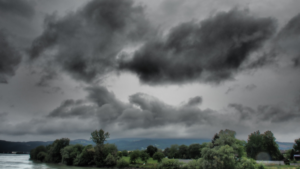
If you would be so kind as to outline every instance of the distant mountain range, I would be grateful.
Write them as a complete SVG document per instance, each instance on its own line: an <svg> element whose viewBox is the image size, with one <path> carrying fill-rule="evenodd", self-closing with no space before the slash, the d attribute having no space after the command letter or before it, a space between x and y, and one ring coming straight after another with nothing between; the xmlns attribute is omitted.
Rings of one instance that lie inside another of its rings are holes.
<svg viewBox="0 0 300 169"><path fill-rule="evenodd" d="M118 150L134 150L138 149L141 150L146 149L148 145L152 145L157 147L161 149L164 149L174 144L183 145L181 144L187 145L194 144L192 143L197 143L201 144L205 142L209 142L212 140L208 139L156 139L134 138L125 138L123 139L111 139L107 141L107 142L111 144L115 144L118 148ZM43 145L45 146L50 144L54 141L41 142L43 141L18 142L12 142L8 141L0 140L0 153L7 152L17 151L22 152L30 152L30 150L38 146ZM290 149L292 148L294 143L286 142L277 142L278 145L280 150L285 150ZM94 143L90 140L78 139L76 140L72 140L71 139L70 144L77 144L88 145L90 144L94 145Z"/></svg>

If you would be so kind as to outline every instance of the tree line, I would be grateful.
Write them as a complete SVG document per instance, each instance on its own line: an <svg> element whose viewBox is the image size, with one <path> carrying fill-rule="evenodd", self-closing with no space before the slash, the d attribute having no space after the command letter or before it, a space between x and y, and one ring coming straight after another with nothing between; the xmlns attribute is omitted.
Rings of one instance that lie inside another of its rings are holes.
<svg viewBox="0 0 300 169"><path fill-rule="evenodd" d="M236 169L263 169L264 166L257 164L255 160L260 152L264 152L268 154L270 158L269 160L289 160L295 152L299 152L300 148L300 138L296 140L293 149L288 151L288 153L284 156L281 154L275 141L276 139L271 131L267 131L261 134L259 131L254 132L249 135L247 142L235 138L235 132L227 129L215 134L211 142L202 144L180 145L172 145L163 151L154 146L150 145L144 151L136 150L129 152L125 150L119 152L115 144L104 143L109 137L109 133L100 129L91 133L91 140L97 145L93 146L91 145L84 146L79 144L73 145L69 145L70 141L68 138L57 139L51 144L47 146L39 146L30 151L30 159L44 162L59 163L63 163L67 165L84 166L93 166L102 167L107 166L111 167L116 166L120 168L127 167L131 164L136 164L138 160L143 161L145 164L151 158L160 164L154 167L161 169L166 168L180 168L178 167L189 169L199 168L200 169L225 169L229 168ZM194 159L194 160L185 165L181 165L176 159ZM121 157L129 157L129 162L123 158Z"/></svg>

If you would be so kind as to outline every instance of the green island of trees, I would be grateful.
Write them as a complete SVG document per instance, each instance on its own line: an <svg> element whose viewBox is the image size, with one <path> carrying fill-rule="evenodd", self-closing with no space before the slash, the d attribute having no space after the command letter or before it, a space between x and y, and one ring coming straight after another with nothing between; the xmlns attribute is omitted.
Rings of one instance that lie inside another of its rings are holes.
<svg viewBox="0 0 300 169"><path fill-rule="evenodd" d="M258 131L250 134L247 141L239 140L235 138L235 132L227 129L215 134L211 142L202 144L180 145L172 145L163 151L154 146L149 145L146 150L140 151L141 150L127 151L128 150L119 151L114 144L105 143L111 134L105 132L102 129L91 132L91 139L96 145L90 145L84 146L79 144L73 145L69 145L70 141L68 138L57 139L51 144L47 146L39 146L30 151L30 159L50 163L61 163L66 165L83 166L109 167L126 168L144 168L167 169L265 169L270 167L262 164L255 163L260 153L263 152L269 156L265 159L260 160L284 160L287 165L294 160L294 154L300 150L300 138L295 140L293 149L286 151L285 155L281 154L275 141L276 139L271 131L267 131L262 134ZM179 159L192 159L187 163L177 160Z"/></svg>

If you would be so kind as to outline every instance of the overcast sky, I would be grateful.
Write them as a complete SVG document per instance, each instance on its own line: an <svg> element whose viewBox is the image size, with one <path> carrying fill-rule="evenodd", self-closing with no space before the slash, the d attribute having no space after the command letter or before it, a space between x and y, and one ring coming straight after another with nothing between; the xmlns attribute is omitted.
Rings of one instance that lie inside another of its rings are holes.
<svg viewBox="0 0 300 169"><path fill-rule="evenodd" d="M299 126L300 116L300 1L296 0L167 0L136 1L125 0L0 0L0 139L14 141L31 141L36 140L47 141L65 137L72 139L89 139L91 131L102 128L110 133L112 138L140 137L145 138L210 138L222 129L230 129L237 132L237 138L246 140L249 134L260 129L260 133L271 129L278 141L292 142L300 136Z"/></svg>

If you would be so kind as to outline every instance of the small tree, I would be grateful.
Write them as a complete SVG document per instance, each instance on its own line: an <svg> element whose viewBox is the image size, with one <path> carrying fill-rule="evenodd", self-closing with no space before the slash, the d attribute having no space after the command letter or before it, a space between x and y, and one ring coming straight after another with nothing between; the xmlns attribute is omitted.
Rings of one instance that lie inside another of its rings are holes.
<svg viewBox="0 0 300 169"><path fill-rule="evenodd" d="M165 156L164 154L160 152L156 152L153 156L153 159L158 161L160 163Z"/></svg>
<svg viewBox="0 0 300 169"><path fill-rule="evenodd" d="M158 148L151 145L150 144L147 148L146 152L150 155L151 158L155 152L157 152L158 149L156 149Z"/></svg>
<svg viewBox="0 0 300 169"><path fill-rule="evenodd" d="M137 160L140 156L140 151L138 150L136 150L130 153L130 162L131 164L135 164Z"/></svg>
<svg viewBox="0 0 300 169"><path fill-rule="evenodd" d="M121 151L118 151L118 157L121 158L122 158L123 155Z"/></svg>
<svg viewBox="0 0 300 169"><path fill-rule="evenodd" d="M122 159L117 162L117 167L120 168L128 167L129 165L129 164L126 160Z"/></svg>
<svg viewBox="0 0 300 169"><path fill-rule="evenodd" d="M140 157L143 162L146 163L147 163L147 161L149 158L149 154L144 151L140 153Z"/></svg>
<svg viewBox="0 0 300 169"><path fill-rule="evenodd" d="M109 153L106 158L105 160L105 164L108 166L112 166L116 165L116 158L115 160L114 156Z"/></svg>
<svg viewBox="0 0 300 169"><path fill-rule="evenodd" d="M128 151L127 150L123 150L122 152L123 156L128 156Z"/></svg>

